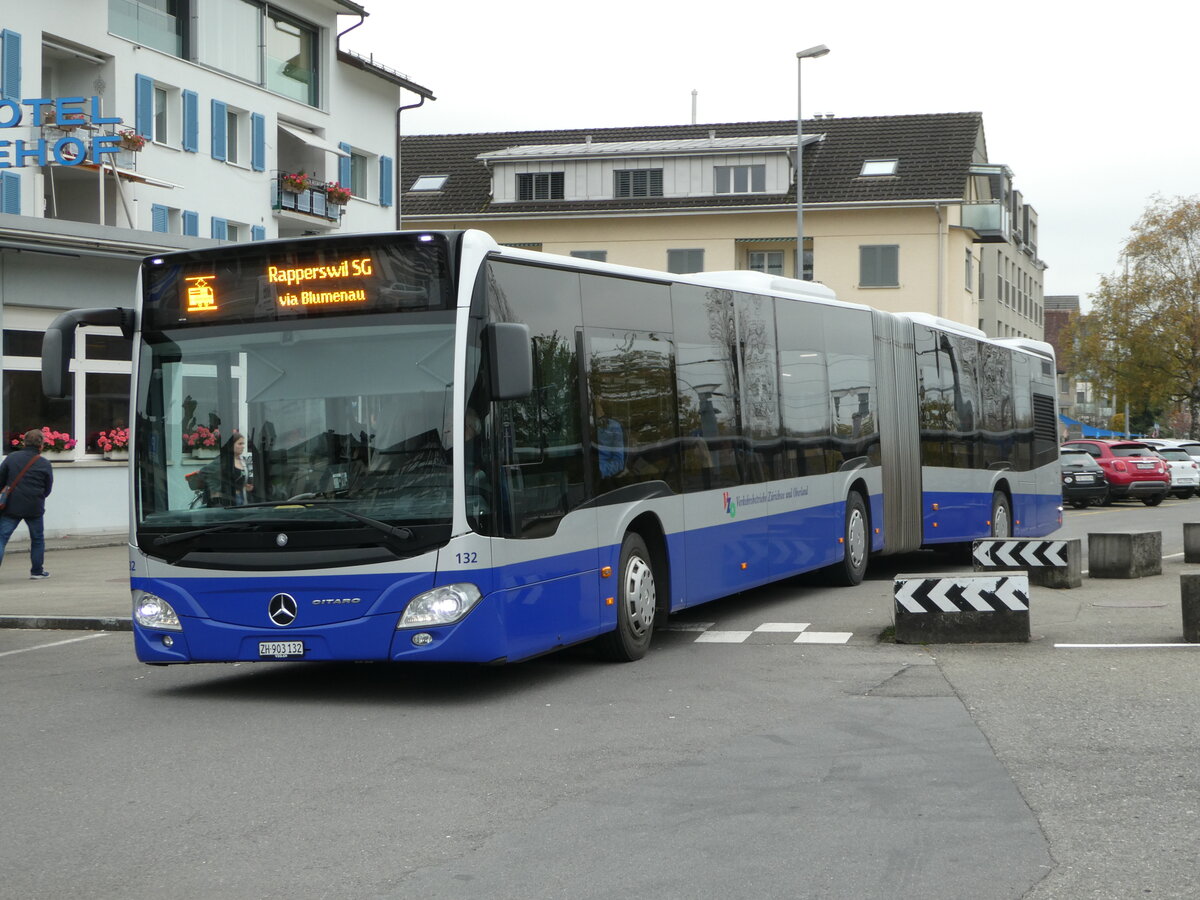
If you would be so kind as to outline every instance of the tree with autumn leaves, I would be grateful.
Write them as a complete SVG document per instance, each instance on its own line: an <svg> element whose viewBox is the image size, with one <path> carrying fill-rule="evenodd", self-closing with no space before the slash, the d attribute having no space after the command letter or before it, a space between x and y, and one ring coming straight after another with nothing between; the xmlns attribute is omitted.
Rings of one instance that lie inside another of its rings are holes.
<svg viewBox="0 0 1200 900"><path fill-rule="evenodd" d="M1065 333L1062 346L1064 367L1131 402L1136 409L1181 407L1186 410L1192 439L1200 433L1200 197L1155 198L1134 226L1123 251L1119 271L1102 278L1089 315L1074 318Z"/></svg>

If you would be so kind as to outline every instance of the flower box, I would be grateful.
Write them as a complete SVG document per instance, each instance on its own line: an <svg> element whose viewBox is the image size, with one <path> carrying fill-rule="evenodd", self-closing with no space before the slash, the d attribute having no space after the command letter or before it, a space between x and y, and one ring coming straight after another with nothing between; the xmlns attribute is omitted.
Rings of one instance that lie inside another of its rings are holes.
<svg viewBox="0 0 1200 900"><path fill-rule="evenodd" d="M282 190L291 193L299 194L309 189L310 185L308 178L304 173L285 173L280 176L279 182Z"/></svg>
<svg viewBox="0 0 1200 900"><path fill-rule="evenodd" d="M340 185L340 183L335 182L326 185L325 190L326 196L329 202L334 204L343 205L347 203L351 197L351 190Z"/></svg>
<svg viewBox="0 0 1200 900"><path fill-rule="evenodd" d="M139 151L144 148L147 139L142 135L132 129L129 129L118 132L119 140L119 146L124 150L135 152Z"/></svg>
<svg viewBox="0 0 1200 900"><path fill-rule="evenodd" d="M219 454L219 448L199 447L194 447L189 450L191 457L198 459L211 459L216 458Z"/></svg>
<svg viewBox="0 0 1200 900"><path fill-rule="evenodd" d="M113 449L104 451L103 456L105 460L128 460L129 456L128 448Z"/></svg>

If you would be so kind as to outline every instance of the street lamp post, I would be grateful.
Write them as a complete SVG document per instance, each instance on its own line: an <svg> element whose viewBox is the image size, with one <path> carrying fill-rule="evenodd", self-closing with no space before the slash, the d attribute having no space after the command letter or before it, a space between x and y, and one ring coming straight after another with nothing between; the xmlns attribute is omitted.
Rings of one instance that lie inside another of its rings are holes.
<svg viewBox="0 0 1200 900"><path fill-rule="evenodd" d="M795 258L795 278L803 278L804 271L803 260L804 255L803 202L802 147L803 136L801 79L802 61L808 58L818 58L831 52L826 45L820 44L797 52L797 134L796 167L796 200L797 242Z"/></svg>

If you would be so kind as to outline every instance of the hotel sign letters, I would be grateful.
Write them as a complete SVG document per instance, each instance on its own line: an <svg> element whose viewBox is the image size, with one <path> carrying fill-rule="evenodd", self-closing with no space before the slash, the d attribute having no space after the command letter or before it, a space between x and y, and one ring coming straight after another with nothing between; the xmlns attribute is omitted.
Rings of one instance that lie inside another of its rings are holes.
<svg viewBox="0 0 1200 900"><path fill-rule="evenodd" d="M0 100L0 169L23 167L31 164L41 166L55 164L71 166L87 163L99 164L103 154L118 153L120 135L86 131L84 138L70 134L56 139L37 137L30 140L4 138L5 129L15 129L25 126L33 128L52 123L65 131L77 124L83 126L120 125L123 120L117 117L102 117L100 97L94 96L90 98L79 97L11 99Z"/></svg>

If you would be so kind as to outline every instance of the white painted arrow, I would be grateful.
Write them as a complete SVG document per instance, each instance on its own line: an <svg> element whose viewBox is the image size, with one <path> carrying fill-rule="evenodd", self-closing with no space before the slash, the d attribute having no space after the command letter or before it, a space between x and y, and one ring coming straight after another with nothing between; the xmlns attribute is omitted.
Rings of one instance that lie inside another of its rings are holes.
<svg viewBox="0 0 1200 900"><path fill-rule="evenodd" d="M1018 566L1019 562L1011 555L1013 550L1019 546L1019 542L1009 541L1003 544L996 552L996 556L1004 563L1010 566Z"/></svg>
<svg viewBox="0 0 1200 900"><path fill-rule="evenodd" d="M951 613L960 612L959 608L947 597L949 590L955 586L956 582L951 579L940 579L935 582L933 589L929 592L929 599L938 606L941 611Z"/></svg>
<svg viewBox="0 0 1200 900"><path fill-rule="evenodd" d="M1068 563L1065 555L1067 547L1067 541L1053 541L1050 545L1046 552L1046 556L1053 561L1055 565L1066 566Z"/></svg>
<svg viewBox="0 0 1200 900"><path fill-rule="evenodd" d="M1036 555L1037 551L1043 546L1045 542L1030 541L1023 544L1019 554L1022 559L1031 566L1043 566L1044 564L1040 558Z"/></svg>
<svg viewBox="0 0 1200 900"><path fill-rule="evenodd" d="M983 591L993 592L997 579L975 579L964 586L963 599L970 604L976 611L989 612L994 611L992 606L982 596Z"/></svg>
<svg viewBox="0 0 1200 900"><path fill-rule="evenodd" d="M1025 579L1006 578L1002 579L995 591L997 598L1012 610L1017 611L1028 610L1027 601L1027 587L1025 593L1019 590L1020 583L1026 581Z"/></svg>
<svg viewBox="0 0 1200 900"><path fill-rule="evenodd" d="M895 594L895 601L910 613L923 613L927 611L914 599L914 594L920 585L925 583L921 580L913 579L900 582Z"/></svg>
<svg viewBox="0 0 1200 900"><path fill-rule="evenodd" d="M992 560L989 554L989 547L993 546L988 542L979 541L974 544L973 551L973 559L980 565L986 567L992 565Z"/></svg>

